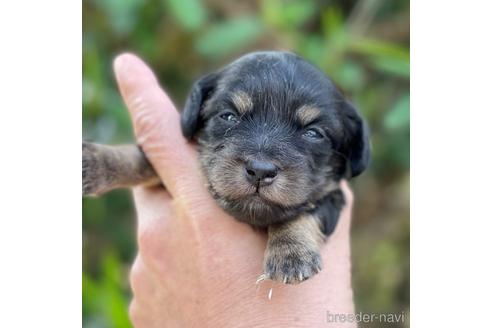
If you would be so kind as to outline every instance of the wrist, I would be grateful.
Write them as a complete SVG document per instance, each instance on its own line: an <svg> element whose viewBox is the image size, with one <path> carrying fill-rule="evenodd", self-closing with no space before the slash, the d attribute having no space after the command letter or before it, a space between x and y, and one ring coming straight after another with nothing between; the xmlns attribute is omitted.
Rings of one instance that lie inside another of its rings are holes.
<svg viewBox="0 0 492 328"><path fill-rule="evenodd" d="M328 319L328 313L349 315L354 313L352 290L350 286L350 278L344 282L330 283L316 277L311 281L307 281L299 285L285 285L266 281L257 287L253 281L252 286L235 287L231 284L224 284L224 292L218 295L208 312L209 318L207 326L212 327L281 327L330 327ZM269 300L270 287L273 294Z"/></svg>

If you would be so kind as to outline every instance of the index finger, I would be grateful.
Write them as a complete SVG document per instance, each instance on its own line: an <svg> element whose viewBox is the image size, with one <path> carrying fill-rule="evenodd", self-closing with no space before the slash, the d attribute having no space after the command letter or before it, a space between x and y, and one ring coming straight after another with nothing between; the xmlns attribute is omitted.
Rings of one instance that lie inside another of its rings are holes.
<svg viewBox="0 0 492 328"><path fill-rule="evenodd" d="M155 76L149 67L137 56L130 54L124 54L117 57L114 62L114 70L121 94L130 112L136 137L139 144L172 196L176 196L183 193L192 192L196 194L197 190L197 181L201 181L199 171L196 151L182 135L180 125L180 116L174 105L165 92L161 89Z"/></svg>

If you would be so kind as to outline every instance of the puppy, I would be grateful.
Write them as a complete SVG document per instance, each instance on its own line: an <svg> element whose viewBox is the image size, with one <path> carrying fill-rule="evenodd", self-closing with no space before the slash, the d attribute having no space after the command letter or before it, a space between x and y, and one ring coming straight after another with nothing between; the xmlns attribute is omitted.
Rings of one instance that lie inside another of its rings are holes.
<svg viewBox="0 0 492 328"><path fill-rule="evenodd" d="M181 116L181 126L184 137L197 142L201 166L208 181L209 190L220 206L238 220L268 231L268 242L264 259L264 278L291 284L299 283L315 275L322 269L320 246L334 230L345 199L338 186L341 179L357 176L367 168L370 158L370 151L367 126L352 105L347 102L331 80L315 67L295 54L283 52L256 52L241 57L224 68L199 79L193 86ZM83 195L100 194L115 188L159 183L159 179L138 146L111 146L83 143Z"/></svg>

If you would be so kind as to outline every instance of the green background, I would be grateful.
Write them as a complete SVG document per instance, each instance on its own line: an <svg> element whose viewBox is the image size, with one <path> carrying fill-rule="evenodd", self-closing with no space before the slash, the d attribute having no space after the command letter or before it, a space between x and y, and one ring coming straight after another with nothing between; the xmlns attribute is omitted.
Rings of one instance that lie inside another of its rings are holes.
<svg viewBox="0 0 492 328"><path fill-rule="evenodd" d="M253 1L199 0L83 0L83 138L103 143L133 142L132 129L128 114L118 93L112 71L112 61L117 54L129 50L142 56L152 67L178 107L182 105L194 79L249 51L266 49L291 50L310 60L332 77L368 120L372 131L373 161L369 170L351 183L356 199L352 233L353 283L357 310L369 313L406 313L405 324L372 323L374 327L408 327L409 312L409 1L366 0L362 1L285 1L275 0ZM83 198L83 327L131 327L127 312L130 296L127 276L135 251L135 215L130 193L126 191L114 191L98 199Z"/></svg>

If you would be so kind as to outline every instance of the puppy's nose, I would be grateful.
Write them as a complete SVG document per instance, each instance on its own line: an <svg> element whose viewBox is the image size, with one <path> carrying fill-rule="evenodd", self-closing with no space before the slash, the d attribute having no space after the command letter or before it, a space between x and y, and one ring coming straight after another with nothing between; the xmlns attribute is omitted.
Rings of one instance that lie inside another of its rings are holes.
<svg viewBox="0 0 492 328"><path fill-rule="evenodd" d="M255 160L251 160L246 162L245 168L246 170L246 175L249 182L253 184L261 183L262 185L266 185L271 184L277 175L279 169L275 165L269 162Z"/></svg>

